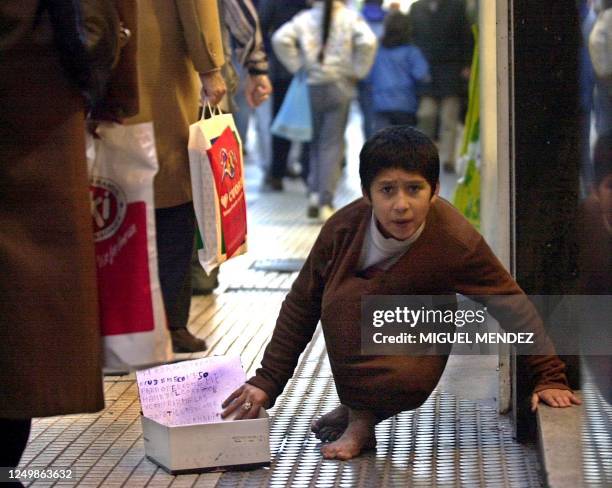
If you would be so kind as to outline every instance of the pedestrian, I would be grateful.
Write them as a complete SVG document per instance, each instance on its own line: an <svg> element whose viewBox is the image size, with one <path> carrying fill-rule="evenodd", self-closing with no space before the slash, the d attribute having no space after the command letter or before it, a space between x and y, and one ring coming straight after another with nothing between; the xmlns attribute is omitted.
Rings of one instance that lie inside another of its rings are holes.
<svg viewBox="0 0 612 488"><path fill-rule="evenodd" d="M265 41L269 46L271 37L278 28L293 18L297 13L308 8L308 0L260 0L258 9L262 31ZM287 175L289 155L292 143L288 139L272 135L272 155L266 170L262 186L266 191L283 191L283 177ZM282 105L292 79L292 73L287 70L270 47L270 76L273 88L272 107L272 120L276 115ZM308 151L305 143L301 149L306 151L305 157Z"/></svg>
<svg viewBox="0 0 612 488"><path fill-rule="evenodd" d="M373 62L376 48L376 37L361 15L347 8L343 1L335 0L315 1L312 8L296 15L293 19L280 27L273 37L273 47L278 57L290 72L295 73L301 69L306 72L310 98L313 132L310 147L310 163L308 183L309 196L308 217L326 220L334 213L333 200L335 191L341 172L341 165L344 155L344 137L351 100L356 96L356 82L367 75Z"/></svg>
<svg viewBox="0 0 612 488"><path fill-rule="evenodd" d="M462 103L467 97L467 85L470 74L470 68L473 51L473 40L466 12L466 6L464 0L419 0L411 6L409 15L414 44L421 49L430 67L431 83L423 87L417 116L419 129L434 140L439 139L440 158L443 169L447 172L455 172L455 153L457 130Z"/></svg>
<svg viewBox="0 0 612 488"><path fill-rule="evenodd" d="M430 80L428 64L419 48L411 44L410 24L408 16L398 12L392 12L386 17L384 32L369 79L373 89L372 100L372 108L374 112L375 122L374 126L376 130L393 125L408 125L415 126L417 122L418 98L417 87Z"/></svg>
<svg viewBox="0 0 612 488"><path fill-rule="evenodd" d="M62 19L51 14L56 3L37 0L0 3L0 191L0 386L0 467L16 467L26 446L32 418L99 411L104 408L101 362L102 356L94 249L85 148L85 99L80 82L87 77L88 66L81 66L84 77L79 76L65 64L67 54L60 49L62 36L77 36L83 26L77 24L78 15L71 9L72 16ZM134 87L128 84L134 75L126 71L115 73L119 84L108 91L130 95L124 105L120 100L108 101L115 118L129 115L136 110ZM134 1L123 0L114 2L125 28L136 32ZM134 70L134 59L121 59L120 66ZM71 8L65 3L58 7Z"/></svg>
<svg viewBox="0 0 612 488"><path fill-rule="evenodd" d="M154 192L159 278L174 350L176 352L193 352L206 350L205 341L194 336L187 328L191 298L191 280L190 265L194 243L195 221L191 190L188 154L189 125L197 121L200 101L216 105L226 92L226 86L220 72L224 59L217 0L138 0L138 60L140 107L138 115L126 120L126 125L153 121L159 167L154 184Z"/></svg>

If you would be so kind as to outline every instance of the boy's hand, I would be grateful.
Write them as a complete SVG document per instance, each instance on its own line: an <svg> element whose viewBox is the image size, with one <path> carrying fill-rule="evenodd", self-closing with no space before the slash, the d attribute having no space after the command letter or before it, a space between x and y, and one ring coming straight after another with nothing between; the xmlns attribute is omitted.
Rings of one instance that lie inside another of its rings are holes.
<svg viewBox="0 0 612 488"><path fill-rule="evenodd" d="M583 402L572 392L568 390L549 388L551 389L545 389L533 394L531 400L531 411L535 412L537 409L539 401L541 400L546 404L552 407L558 407L562 408L571 406L572 404L579 405Z"/></svg>
<svg viewBox="0 0 612 488"><path fill-rule="evenodd" d="M268 408L270 402L268 394L261 389L252 385L246 383L236 390L223 402L222 406L224 409L220 417L225 418L238 409L240 409L234 418L235 420L248 419L253 419L258 417L260 407Z"/></svg>

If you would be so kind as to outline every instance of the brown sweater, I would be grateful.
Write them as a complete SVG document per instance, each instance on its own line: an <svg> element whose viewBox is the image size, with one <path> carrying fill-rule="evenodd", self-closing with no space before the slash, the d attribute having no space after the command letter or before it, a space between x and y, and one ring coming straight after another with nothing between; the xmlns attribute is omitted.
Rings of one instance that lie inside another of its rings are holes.
<svg viewBox="0 0 612 488"><path fill-rule="evenodd" d="M360 354L361 295L450 295L456 293L468 296L477 296L506 330L535 332L539 355L527 356L536 391L548 388L568 389L563 365L545 335L541 319L526 299L512 304L493 295L512 295L523 298L523 292L495 256L482 237L454 207L439 197L431 207L423 234L390 269L381 273L357 273L358 263L365 234L371 218L371 206L362 198L337 212L323 227L299 275L282 305L272 338L266 349L261 366L248 382L264 390L273 404L292 375L301 354L311 339L320 319L338 394L342 403L352 408L373 410L380 419L420 406L434 389L444 369L448 356L366 356ZM513 321L503 322L512 307Z"/></svg>

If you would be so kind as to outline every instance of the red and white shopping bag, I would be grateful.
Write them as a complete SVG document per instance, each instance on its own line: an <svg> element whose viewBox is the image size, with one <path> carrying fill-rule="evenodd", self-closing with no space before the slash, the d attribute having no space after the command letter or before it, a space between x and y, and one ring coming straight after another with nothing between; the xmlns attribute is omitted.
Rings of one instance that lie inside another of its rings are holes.
<svg viewBox="0 0 612 488"><path fill-rule="evenodd" d="M189 155L194 207L198 226L198 236L197 243L199 260L204 269L209 273L221 263L232 257L245 253L247 249L247 224L242 145L231 114L224 114L217 112L207 119L203 118L190 126Z"/></svg>
<svg viewBox="0 0 612 488"><path fill-rule="evenodd" d="M90 190L99 294L101 330L104 342L105 367L112 369L125 369L167 361L173 357L158 275L153 190L153 182L158 166L152 122L134 125L104 124L97 129L98 139L88 138L88 164L90 172Z"/></svg>

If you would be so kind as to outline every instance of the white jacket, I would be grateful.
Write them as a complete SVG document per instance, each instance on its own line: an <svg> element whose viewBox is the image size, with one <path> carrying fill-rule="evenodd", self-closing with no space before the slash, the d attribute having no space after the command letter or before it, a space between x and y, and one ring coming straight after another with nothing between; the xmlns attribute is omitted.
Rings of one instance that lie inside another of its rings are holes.
<svg viewBox="0 0 612 488"><path fill-rule="evenodd" d="M290 21L281 26L273 35L272 42L275 53L288 70L294 73L303 67L307 73L309 84L321 84L336 82L353 84L356 79L364 78L368 73L373 63L376 49L376 36L360 14L347 8L342 1L334 1L331 26L323 64L318 60L321 47L323 12L323 2L317 1L312 8L299 13Z"/></svg>

